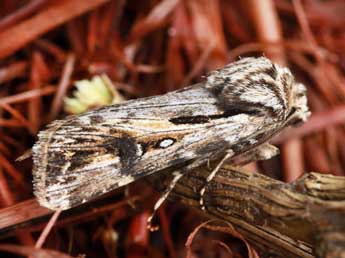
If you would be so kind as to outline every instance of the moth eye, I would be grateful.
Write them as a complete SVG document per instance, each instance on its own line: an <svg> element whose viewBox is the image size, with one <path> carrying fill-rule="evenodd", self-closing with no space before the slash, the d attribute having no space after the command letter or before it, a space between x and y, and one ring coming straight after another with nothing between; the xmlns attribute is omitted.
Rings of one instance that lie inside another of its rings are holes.
<svg viewBox="0 0 345 258"><path fill-rule="evenodd" d="M157 143L155 146L157 148L163 148L163 149L168 147L174 144L176 140L172 138L167 138L163 139L158 142Z"/></svg>

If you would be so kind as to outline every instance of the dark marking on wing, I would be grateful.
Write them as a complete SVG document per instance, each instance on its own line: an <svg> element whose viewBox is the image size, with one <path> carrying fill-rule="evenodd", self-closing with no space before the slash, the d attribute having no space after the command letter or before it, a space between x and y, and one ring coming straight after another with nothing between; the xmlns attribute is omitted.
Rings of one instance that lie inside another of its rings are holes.
<svg viewBox="0 0 345 258"><path fill-rule="evenodd" d="M208 88L208 91L212 93L217 99L221 94L226 84L228 84L230 82L230 78L225 78L224 81L224 83L221 83L216 85L211 88Z"/></svg>
<svg viewBox="0 0 345 258"><path fill-rule="evenodd" d="M192 163L194 160L192 159L180 158L177 158L170 160L168 163L167 167L170 168L175 168L173 169L181 168L187 166L187 165Z"/></svg>
<svg viewBox="0 0 345 258"><path fill-rule="evenodd" d="M263 131L265 132L257 133L259 134L255 135L254 140L258 142L262 142L263 140L263 139L267 138L268 134L267 136L267 132Z"/></svg>
<svg viewBox="0 0 345 258"><path fill-rule="evenodd" d="M274 64L270 64L272 65L267 69L264 72L268 74L271 78L275 80L276 79L278 74L276 66Z"/></svg>
<svg viewBox="0 0 345 258"><path fill-rule="evenodd" d="M132 166L134 166L135 161L139 158L137 155L138 148L137 143L134 138L128 136L124 136L121 138L114 138L113 143L113 145L108 145L115 150L113 151L118 151L118 153L122 166L124 169L124 171L129 171Z"/></svg>
<svg viewBox="0 0 345 258"><path fill-rule="evenodd" d="M112 128L109 129L109 133L110 135L114 135L114 134L118 133L118 129L117 128L113 128L113 126L112 124Z"/></svg>
<svg viewBox="0 0 345 258"><path fill-rule="evenodd" d="M254 115L259 113L259 110L248 110L248 108L244 106L241 108L235 108L227 107L225 111L221 114L217 115L203 116L204 115L190 116L182 116L176 117L169 119L169 123L170 122L176 125L179 124L199 124L206 123L212 120L231 117L234 116L241 114L245 114Z"/></svg>
<svg viewBox="0 0 345 258"><path fill-rule="evenodd" d="M53 176L54 178L55 174L60 174L60 171L54 168L58 167L62 167L64 166L66 162L65 155L61 152L50 151L49 153L48 153L51 160L54 160L54 163L48 163L47 166L47 171L51 171L50 172Z"/></svg>
<svg viewBox="0 0 345 258"><path fill-rule="evenodd" d="M65 124L72 128L76 127L80 127L83 126L83 125L79 119L80 118L78 118L74 116L70 116L63 124ZM53 127L55 126L54 122L48 127ZM58 119L57 123L59 123L59 126L61 122Z"/></svg>
<svg viewBox="0 0 345 258"><path fill-rule="evenodd" d="M195 116L182 116L176 117L169 119L170 122L174 124L194 124L207 123L210 119L210 117L209 116L197 115Z"/></svg>
<svg viewBox="0 0 345 258"><path fill-rule="evenodd" d="M70 171L73 171L75 169L83 168L88 162L90 160L95 156L95 151L93 150L87 150L77 149L79 150L75 150L75 154L71 158L70 160L71 164L69 168ZM66 158L64 154L59 152L53 152L55 157L54 158L54 163L57 164L56 161L56 160L60 158L63 163L58 164L61 168L65 165L66 161ZM53 171L60 173L58 170L54 169L50 170ZM49 167L49 162L48 165Z"/></svg>
<svg viewBox="0 0 345 258"><path fill-rule="evenodd" d="M232 148L232 149L235 153L239 153L240 151L245 150L249 147L247 146L250 146L250 142L244 139L240 139L242 140L238 141L238 143L233 145Z"/></svg>
<svg viewBox="0 0 345 258"><path fill-rule="evenodd" d="M98 115L93 115L91 116L90 117L90 121L91 125L93 125L100 124L100 123L104 122L104 118L102 116Z"/></svg>
<svg viewBox="0 0 345 258"><path fill-rule="evenodd" d="M99 132L99 129L95 127L89 126L81 126L82 129L80 131L84 133L89 132L87 133L91 132L95 132L95 133Z"/></svg>
<svg viewBox="0 0 345 258"><path fill-rule="evenodd" d="M208 143L204 146L198 150L196 152L197 155L202 156L203 156L208 153L212 153L215 154L219 152L224 152L225 150L229 148L229 146L228 142L224 141L220 141L218 142L212 142Z"/></svg>
<svg viewBox="0 0 345 258"><path fill-rule="evenodd" d="M94 139L81 139L84 143L87 141L91 143L97 144L97 149L86 150L79 147L76 149L74 149L75 154L71 158L70 170L78 169L82 169L85 165L91 163L97 156L105 154L112 154L115 156L119 156L120 160L121 167L123 168L123 171L129 171L131 167L133 167L137 159L141 157L138 156L138 146L134 138L133 138L124 134L121 138L117 137L109 138L106 141L100 142ZM54 164L63 167L66 160L63 153L52 152ZM54 171L54 169L51 170Z"/></svg>

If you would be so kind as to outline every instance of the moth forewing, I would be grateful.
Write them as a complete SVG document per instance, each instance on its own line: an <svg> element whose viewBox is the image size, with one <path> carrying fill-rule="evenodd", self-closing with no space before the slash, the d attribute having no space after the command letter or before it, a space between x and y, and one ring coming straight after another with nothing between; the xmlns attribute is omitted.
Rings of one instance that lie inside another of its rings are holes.
<svg viewBox="0 0 345 258"><path fill-rule="evenodd" d="M190 168L206 163L209 159L213 160L221 158L227 153L234 157L258 147L283 128L292 116L296 120L303 120L309 115L304 93L295 83L291 74L286 68L281 68L265 58L245 58L209 74L204 82L164 95L128 101L120 104L112 105L54 122L46 130L39 133L37 142L33 148L33 157L34 193L41 205L54 209L68 209L152 173L167 173L182 168L185 174Z"/></svg>

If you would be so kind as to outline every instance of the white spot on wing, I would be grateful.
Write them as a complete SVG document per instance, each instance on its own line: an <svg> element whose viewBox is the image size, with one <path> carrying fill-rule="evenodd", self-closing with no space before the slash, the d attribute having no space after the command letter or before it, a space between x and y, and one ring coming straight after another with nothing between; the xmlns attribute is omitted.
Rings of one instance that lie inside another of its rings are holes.
<svg viewBox="0 0 345 258"><path fill-rule="evenodd" d="M169 138L165 139L164 139L160 142L159 143L159 147L162 148L166 148L172 145L173 143L174 145L174 140Z"/></svg>

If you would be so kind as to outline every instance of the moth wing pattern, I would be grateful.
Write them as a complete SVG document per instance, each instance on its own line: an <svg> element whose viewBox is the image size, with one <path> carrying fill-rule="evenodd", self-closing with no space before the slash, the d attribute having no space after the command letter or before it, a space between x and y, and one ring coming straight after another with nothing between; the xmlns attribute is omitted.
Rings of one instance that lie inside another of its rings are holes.
<svg viewBox="0 0 345 258"><path fill-rule="evenodd" d="M304 87L296 83L288 70L273 64L266 58L245 58L211 73L204 82L173 92L158 96L127 101L123 103L108 106L79 115L55 121L49 125L47 129L39 133L37 142L33 148L33 160L34 192L40 204L51 209L68 209L140 178L156 172L171 171L194 163L201 164L206 163L208 159L218 159L226 152L236 156L260 145L290 122L304 120L308 115ZM277 83L265 84L264 79L272 81L269 69L277 69L285 79L274 81ZM258 95L271 93L272 100L268 103L264 97L253 100L246 96L247 90ZM259 61L261 70L256 66ZM277 103L283 103L280 107Z"/></svg>

